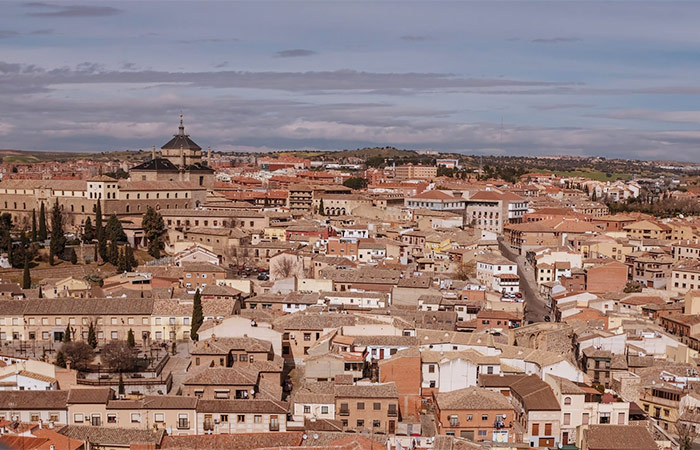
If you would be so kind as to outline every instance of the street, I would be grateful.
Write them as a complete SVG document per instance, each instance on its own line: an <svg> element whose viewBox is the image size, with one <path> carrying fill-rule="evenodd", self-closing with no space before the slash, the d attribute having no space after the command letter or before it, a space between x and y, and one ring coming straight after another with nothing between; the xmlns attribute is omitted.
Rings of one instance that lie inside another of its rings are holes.
<svg viewBox="0 0 700 450"><path fill-rule="evenodd" d="M525 256L518 255L513 251L499 238L499 247L504 257L517 263L520 280L520 290L523 295L525 306L525 324L529 321L538 322L544 321L544 317L550 314L545 301L539 293L535 279L535 275L533 270L526 262Z"/></svg>

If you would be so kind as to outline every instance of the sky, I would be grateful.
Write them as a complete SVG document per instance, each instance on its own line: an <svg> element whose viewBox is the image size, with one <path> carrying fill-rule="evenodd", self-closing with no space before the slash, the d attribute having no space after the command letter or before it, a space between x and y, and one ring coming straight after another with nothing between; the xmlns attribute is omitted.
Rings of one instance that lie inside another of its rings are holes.
<svg viewBox="0 0 700 450"><path fill-rule="evenodd" d="M217 2L157 1L93 2L0 2L0 148L55 151L103 151L160 147L176 132L181 111L187 132L201 146L223 151L337 150L376 146L495 155L571 155L700 161L700 2L593 1L517 2L440 1L404 2L285 1Z"/></svg>

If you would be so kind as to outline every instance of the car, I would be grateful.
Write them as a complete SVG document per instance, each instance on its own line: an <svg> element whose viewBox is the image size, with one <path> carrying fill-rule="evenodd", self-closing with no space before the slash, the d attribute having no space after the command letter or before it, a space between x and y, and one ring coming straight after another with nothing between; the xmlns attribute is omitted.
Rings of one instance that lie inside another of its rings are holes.
<svg viewBox="0 0 700 450"><path fill-rule="evenodd" d="M544 321L547 322L551 322L551 320L550 316L546 315L545 317L544 315Z"/></svg>
<svg viewBox="0 0 700 450"><path fill-rule="evenodd" d="M516 295L515 296L519 299L523 297L522 294L523 293L518 292L514 294Z"/></svg>
<svg viewBox="0 0 700 450"><path fill-rule="evenodd" d="M264 273L260 273L257 277L258 280L263 281L269 281L269 275L268 275Z"/></svg>

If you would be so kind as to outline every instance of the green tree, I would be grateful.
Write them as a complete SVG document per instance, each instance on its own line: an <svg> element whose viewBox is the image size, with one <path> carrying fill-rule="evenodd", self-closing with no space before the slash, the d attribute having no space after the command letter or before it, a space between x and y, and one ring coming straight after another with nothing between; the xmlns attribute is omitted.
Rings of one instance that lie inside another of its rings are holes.
<svg viewBox="0 0 700 450"><path fill-rule="evenodd" d="M91 218L87 217L83 227L83 234L82 238L85 243L89 243L93 241L95 238L95 229L92 224Z"/></svg>
<svg viewBox="0 0 700 450"><path fill-rule="evenodd" d="M24 267L25 259L29 258L28 248L29 246L29 239L26 234L23 230L20 236L20 241L19 245L14 245L12 248L11 257L10 261L13 267L18 268Z"/></svg>
<svg viewBox="0 0 700 450"><path fill-rule="evenodd" d="M199 289L197 289L194 296L193 305L193 310L191 324L191 331L190 335L192 340L197 341L198 339L198 331L203 323L203 313L201 299L201 295Z"/></svg>
<svg viewBox="0 0 700 450"><path fill-rule="evenodd" d="M352 189L355 190L365 189L368 185L368 180L364 178L360 177L351 177L344 181L343 185Z"/></svg>
<svg viewBox="0 0 700 450"><path fill-rule="evenodd" d="M7 251L9 260L13 259L12 258L12 238L11 234L12 224L12 216L8 213L2 213L0 216L0 250Z"/></svg>
<svg viewBox="0 0 700 450"><path fill-rule="evenodd" d="M119 250L118 246L117 241L110 241L108 252L107 256L108 256L107 260L111 263L116 266L118 265L119 254Z"/></svg>
<svg viewBox="0 0 700 450"><path fill-rule="evenodd" d="M32 243L37 241L38 232L37 227L37 223L36 210L32 208L32 224L31 235L31 239Z"/></svg>
<svg viewBox="0 0 700 450"><path fill-rule="evenodd" d="M66 240L63 228L63 219L62 212L57 199L52 211L51 230L51 240L50 245L55 256L61 257L65 249Z"/></svg>
<svg viewBox="0 0 700 450"><path fill-rule="evenodd" d="M115 241L122 242L126 241L126 236L123 230L122 224L117 217L116 214L112 214L106 224L105 229L105 234L107 239L111 241Z"/></svg>
<svg viewBox="0 0 700 450"><path fill-rule="evenodd" d="M136 364L137 350L131 347L124 341L113 341L103 345L101 352L101 358L104 363L114 371L123 372L132 370Z"/></svg>
<svg viewBox="0 0 700 450"><path fill-rule="evenodd" d="M107 262L109 259L108 254L107 243L106 239L105 232L102 222L101 202L98 198L96 205L96 210L95 208L96 216L95 225L98 250L99 256L102 258L103 262Z"/></svg>
<svg viewBox="0 0 700 450"><path fill-rule="evenodd" d="M133 248L128 244L126 246L125 252L126 250L126 255L127 271L132 271L138 266L138 262L136 260L134 256Z"/></svg>
<svg viewBox="0 0 700 450"><path fill-rule="evenodd" d="M70 261L73 265L77 264L78 260L76 252L74 248L71 248L70 251Z"/></svg>
<svg viewBox="0 0 700 450"><path fill-rule="evenodd" d="M65 344L66 343L68 343L72 341L72 331L70 327L70 323L69 325L67 325L65 330L62 342Z"/></svg>
<svg viewBox="0 0 700 450"><path fill-rule="evenodd" d="M121 396L125 395L125 387L122 373L120 371L119 375L118 390L118 394Z"/></svg>
<svg viewBox="0 0 700 450"><path fill-rule="evenodd" d="M98 344L94 322L91 321L89 324L88 335L87 341L90 346L94 349L96 348Z"/></svg>
<svg viewBox="0 0 700 450"><path fill-rule="evenodd" d="M31 287L31 278L29 264L29 258L25 257L22 286L23 289L30 289Z"/></svg>
<svg viewBox="0 0 700 450"><path fill-rule="evenodd" d="M148 207L147 211L144 216L142 222L142 226L146 238L148 242L148 253L155 258L160 258L160 252L163 247L162 236L166 233L165 224L161 215L153 207Z"/></svg>
<svg viewBox="0 0 700 450"><path fill-rule="evenodd" d="M118 259L117 268L119 272L127 272L131 271L127 268L126 249L127 248L120 248L118 251Z"/></svg>
<svg viewBox="0 0 700 450"><path fill-rule="evenodd" d="M66 361L63 352L60 351L57 353L55 365L59 367L65 368L66 366Z"/></svg>
<svg viewBox="0 0 700 450"><path fill-rule="evenodd" d="M45 208L43 201L40 206L39 220L38 229L38 240L44 242L48 238L47 227Z"/></svg>
<svg viewBox="0 0 700 450"><path fill-rule="evenodd" d="M325 208L324 203L322 198L321 197L319 204L319 209L318 214L322 216L325 216Z"/></svg>
<svg viewBox="0 0 700 450"><path fill-rule="evenodd" d="M128 332L127 339L127 343L130 347L134 348L136 344L135 342L135 338L134 333L132 329L129 329Z"/></svg>

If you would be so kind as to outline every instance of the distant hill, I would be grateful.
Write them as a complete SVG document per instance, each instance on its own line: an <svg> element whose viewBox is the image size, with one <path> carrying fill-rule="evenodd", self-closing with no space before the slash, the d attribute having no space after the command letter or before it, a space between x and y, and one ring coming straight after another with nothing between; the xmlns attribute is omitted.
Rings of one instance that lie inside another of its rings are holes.
<svg viewBox="0 0 700 450"><path fill-rule="evenodd" d="M365 159L381 157L382 158L411 158L420 156L417 152L410 150L400 150L393 147L375 147L373 148L367 148L352 150L347 150L336 152L329 152L328 156L333 159L350 158L360 158Z"/></svg>

